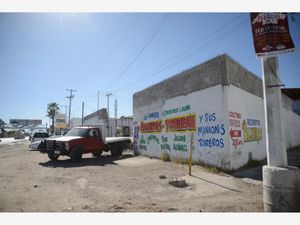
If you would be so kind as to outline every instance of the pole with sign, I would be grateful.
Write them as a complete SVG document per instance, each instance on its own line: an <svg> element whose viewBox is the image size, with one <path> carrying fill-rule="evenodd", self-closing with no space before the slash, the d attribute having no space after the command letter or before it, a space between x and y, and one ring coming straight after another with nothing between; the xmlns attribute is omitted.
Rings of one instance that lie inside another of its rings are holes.
<svg viewBox="0 0 300 225"><path fill-rule="evenodd" d="M264 103L265 119L266 145L268 165L263 167L263 193L264 207L265 211L295 211L299 210L300 206L297 190L299 184L297 184L300 179L300 173L297 168L288 166L282 111L281 88L282 84L280 78L277 54L290 52L294 51L294 45L289 33L287 13L251 13L251 24L255 50L258 57L261 57L263 80Z"/></svg>

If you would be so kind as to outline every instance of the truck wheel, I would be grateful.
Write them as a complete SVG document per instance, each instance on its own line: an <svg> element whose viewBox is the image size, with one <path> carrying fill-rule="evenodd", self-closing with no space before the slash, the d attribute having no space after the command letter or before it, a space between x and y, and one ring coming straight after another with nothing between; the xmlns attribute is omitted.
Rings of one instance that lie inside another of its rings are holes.
<svg viewBox="0 0 300 225"><path fill-rule="evenodd" d="M114 156L121 156L123 151L123 146L121 145L113 145L111 151L111 155Z"/></svg>
<svg viewBox="0 0 300 225"><path fill-rule="evenodd" d="M98 152L94 152L92 153L93 157L100 157L102 153L102 151L96 151Z"/></svg>
<svg viewBox="0 0 300 225"><path fill-rule="evenodd" d="M77 161L81 160L82 156L82 149L80 147L76 147L72 150L71 151L70 157L72 162L79 162Z"/></svg>
<svg viewBox="0 0 300 225"><path fill-rule="evenodd" d="M59 157L59 155L56 155L52 153L48 153L48 156L51 161L56 161Z"/></svg>

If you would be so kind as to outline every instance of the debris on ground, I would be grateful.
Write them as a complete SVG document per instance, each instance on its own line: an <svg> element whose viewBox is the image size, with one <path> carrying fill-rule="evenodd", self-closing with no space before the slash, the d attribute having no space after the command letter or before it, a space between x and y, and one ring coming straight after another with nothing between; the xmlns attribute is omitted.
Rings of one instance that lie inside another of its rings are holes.
<svg viewBox="0 0 300 225"><path fill-rule="evenodd" d="M162 179L166 179L166 176L164 175L159 175L159 178Z"/></svg>
<svg viewBox="0 0 300 225"><path fill-rule="evenodd" d="M170 207L172 208L168 208L167 211L170 212L177 212L179 210L175 208Z"/></svg>
<svg viewBox="0 0 300 225"><path fill-rule="evenodd" d="M169 184L175 187L179 188L183 188L188 186L188 185L185 180L179 179L174 179L170 181L169 180Z"/></svg>

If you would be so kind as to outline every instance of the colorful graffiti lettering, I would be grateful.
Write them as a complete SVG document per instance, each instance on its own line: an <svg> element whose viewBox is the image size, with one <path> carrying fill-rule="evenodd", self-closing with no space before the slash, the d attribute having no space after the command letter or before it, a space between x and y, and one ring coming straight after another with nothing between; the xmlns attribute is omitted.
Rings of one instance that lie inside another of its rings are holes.
<svg viewBox="0 0 300 225"><path fill-rule="evenodd" d="M153 142L157 144L160 144L159 138L155 135L151 135L147 137L147 144L150 144L150 142Z"/></svg>
<svg viewBox="0 0 300 225"><path fill-rule="evenodd" d="M134 129L134 139L138 139L139 137L139 126L135 126Z"/></svg>
<svg viewBox="0 0 300 225"><path fill-rule="evenodd" d="M188 149L186 143L185 145L186 139L186 135L176 135L175 133L174 137L173 150L177 151L181 151L186 152L187 150Z"/></svg>
<svg viewBox="0 0 300 225"><path fill-rule="evenodd" d="M170 145L168 143L168 137L166 136L162 136L161 139L162 143L161 146L161 150L166 150L171 151Z"/></svg>
<svg viewBox="0 0 300 225"><path fill-rule="evenodd" d="M161 144L161 150L166 150L171 151L170 145L166 143L162 143L164 144Z"/></svg>
<svg viewBox="0 0 300 225"><path fill-rule="evenodd" d="M190 110L190 105L187 105L177 108L166 110L162 112L162 116L164 117L169 115L174 114L181 112L185 112Z"/></svg>
<svg viewBox="0 0 300 225"><path fill-rule="evenodd" d="M139 146L140 150L143 150L147 151L146 139L145 141L143 134L140 139L140 145Z"/></svg>
<svg viewBox="0 0 300 225"><path fill-rule="evenodd" d="M184 135L175 135L174 137L174 141L181 142L185 142L186 140L186 136Z"/></svg>
<svg viewBox="0 0 300 225"><path fill-rule="evenodd" d="M141 129L141 133L160 133L162 130L162 121L160 120L156 120L158 121L145 122L141 122L141 126L140 127Z"/></svg>
<svg viewBox="0 0 300 225"><path fill-rule="evenodd" d="M207 148L217 147L224 148L224 139L222 138L218 139L214 138L208 139L204 139L200 138L199 140L198 138L199 146L202 147L209 147Z"/></svg>
<svg viewBox="0 0 300 225"><path fill-rule="evenodd" d="M195 131L196 129L196 118L195 114L191 114L187 115L171 118L165 120L166 128L166 132L177 132L181 131L185 132L190 131Z"/></svg>
<svg viewBox="0 0 300 225"><path fill-rule="evenodd" d="M164 136L162 136L161 139L162 139L162 143L167 143L168 141L168 137Z"/></svg>
<svg viewBox="0 0 300 225"><path fill-rule="evenodd" d="M229 117L232 118L241 119L241 113L235 112L231 112L233 111L229 112Z"/></svg>
<svg viewBox="0 0 300 225"><path fill-rule="evenodd" d="M185 144L174 143L173 146L173 150L178 151L188 152L187 151L187 145Z"/></svg>
<svg viewBox="0 0 300 225"><path fill-rule="evenodd" d="M225 135L226 131L225 128L225 124L220 122L217 122L217 117L216 113L205 113L199 116L199 124L197 132L199 138L198 141L200 147L205 148L216 148L214 147L220 148L224 148L224 140L222 136Z"/></svg>
<svg viewBox="0 0 300 225"><path fill-rule="evenodd" d="M238 139L232 139L232 144L236 149L237 147L238 146L243 144L243 141Z"/></svg>
<svg viewBox="0 0 300 225"><path fill-rule="evenodd" d="M217 125L203 126L199 126L198 129L198 136L203 135L201 136L205 136L207 134L219 134L224 135L225 133L225 125L223 124L215 124Z"/></svg>
<svg viewBox="0 0 300 225"><path fill-rule="evenodd" d="M253 123L253 121L250 122L251 125L249 125L246 121L247 120L243 120L242 129L244 133L244 142L249 142L262 140L262 129L261 127L256 127L257 123L260 126L260 120L259 123L255 122L255 125L252 125Z"/></svg>
<svg viewBox="0 0 300 225"><path fill-rule="evenodd" d="M242 115L241 113L237 112L231 112L233 111L229 112L229 126L231 127L229 133L231 140L232 146L234 146L234 148L237 148L237 146L241 145L244 143L242 139L241 121Z"/></svg>
<svg viewBox="0 0 300 225"><path fill-rule="evenodd" d="M241 125L240 121L235 119L229 119L229 126L234 127L240 127Z"/></svg>
<svg viewBox="0 0 300 225"><path fill-rule="evenodd" d="M144 115L144 120L153 119L158 119L159 117L159 112L153 112L151 113L146 114L148 115Z"/></svg>

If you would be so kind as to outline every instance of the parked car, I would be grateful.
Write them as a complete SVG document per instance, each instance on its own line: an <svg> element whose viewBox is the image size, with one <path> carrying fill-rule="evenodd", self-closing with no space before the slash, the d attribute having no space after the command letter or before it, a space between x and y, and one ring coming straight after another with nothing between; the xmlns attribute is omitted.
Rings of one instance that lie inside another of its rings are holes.
<svg viewBox="0 0 300 225"><path fill-rule="evenodd" d="M16 131L14 139L25 139L25 132L23 130L20 130Z"/></svg>
<svg viewBox="0 0 300 225"><path fill-rule="evenodd" d="M49 138L49 134L46 132L35 132L32 136L30 140L31 140L31 142L41 141L46 138Z"/></svg>
<svg viewBox="0 0 300 225"><path fill-rule="evenodd" d="M33 150L39 150L41 142L42 142L40 139L39 141L31 142L29 146L30 149Z"/></svg>
<svg viewBox="0 0 300 225"><path fill-rule="evenodd" d="M48 133L44 132L35 132L32 136L30 140L31 140L31 142L29 146L32 150L39 150L41 148L41 144L44 139L51 139L56 137L57 136L52 136L50 137Z"/></svg>

